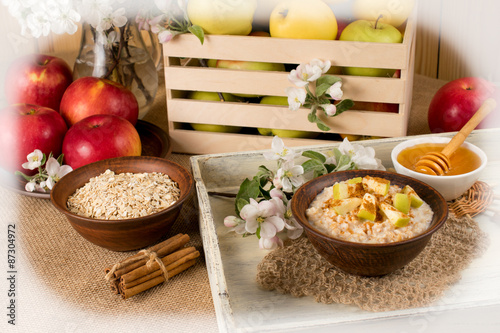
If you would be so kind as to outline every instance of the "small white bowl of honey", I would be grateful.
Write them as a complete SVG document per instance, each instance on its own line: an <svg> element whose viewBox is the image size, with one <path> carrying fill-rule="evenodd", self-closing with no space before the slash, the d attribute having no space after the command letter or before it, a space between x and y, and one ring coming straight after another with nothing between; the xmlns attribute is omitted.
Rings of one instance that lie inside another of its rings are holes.
<svg viewBox="0 0 500 333"><path fill-rule="evenodd" d="M415 165L424 154L431 152L440 152L452 138L434 136L436 137L421 137L408 140L399 144L392 150L391 157L396 172L402 174L407 175L420 180L435 188L448 201L458 198L472 186L479 178L482 171L485 167L487 163L487 156L481 149L471 143L465 142L456 150L450 158L451 166L449 171L444 175L429 175L415 171Z"/></svg>

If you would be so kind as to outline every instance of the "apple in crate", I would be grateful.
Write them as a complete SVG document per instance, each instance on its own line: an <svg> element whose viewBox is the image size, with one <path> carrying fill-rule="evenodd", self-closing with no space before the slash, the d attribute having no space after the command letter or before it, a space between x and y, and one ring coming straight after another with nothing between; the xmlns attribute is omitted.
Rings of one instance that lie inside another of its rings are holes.
<svg viewBox="0 0 500 333"><path fill-rule="evenodd" d="M332 40L336 39L338 28L336 18L332 10L326 3L321 0L310 0L306 1L300 0L281 1L272 11L269 21L270 37L301 39L311 39Z"/></svg>
<svg viewBox="0 0 500 333"><path fill-rule="evenodd" d="M5 75L5 88L6 98L9 104L25 103L47 107L59 111L61 99L66 89L73 82L72 70L64 60L57 57L40 54L33 54L18 58L9 67Z"/></svg>
<svg viewBox="0 0 500 333"><path fill-rule="evenodd" d="M247 35L251 32L254 13L256 9L257 4L256 0L241 0L237 1L231 0L189 0L187 6L187 14L192 24L200 26L206 34L225 35Z"/></svg>
<svg viewBox="0 0 500 333"><path fill-rule="evenodd" d="M400 31L393 26L382 22L379 20L372 21L362 20L356 20L345 27L339 39L345 41L367 42L384 43L400 43L403 41L403 37ZM397 69L372 68L348 67L343 68L345 74L349 75L383 77L393 77ZM362 52L362 46L360 46L359 52Z"/></svg>
<svg viewBox="0 0 500 333"><path fill-rule="evenodd" d="M90 116L81 120L75 124L68 130L63 142L62 148L65 164L69 165L74 169L90 163L105 159L126 156L140 156L142 147L140 137L135 127L127 120L119 116L106 114L99 114Z"/></svg>
<svg viewBox="0 0 500 333"><path fill-rule="evenodd" d="M70 126L87 117L96 114L110 114L126 118L134 127L137 122L139 113L139 109L137 99L131 91L119 83L106 79L94 77L83 77L74 81L66 90L61 101L60 113L65 121Z"/></svg>
<svg viewBox="0 0 500 333"><path fill-rule="evenodd" d="M382 14L381 22L390 24L395 27L399 27L407 20L411 13L415 4L415 0L400 0L396 1L392 0L354 0L352 7L353 14L356 19L375 20Z"/></svg>
<svg viewBox="0 0 500 333"><path fill-rule="evenodd" d="M61 153L63 139L67 131L67 127L64 121L58 112L50 108L28 104L15 104L3 108L0 112L0 165L5 169L11 172L18 170L26 174L34 174L35 171L31 172L22 168L22 164L27 161L27 155L31 153L36 149L40 150L47 156L52 152L53 156L57 158Z"/></svg>
<svg viewBox="0 0 500 333"><path fill-rule="evenodd" d="M496 98L497 104L500 103L500 90L492 83L484 79L477 77L465 77L450 81L440 88L433 97L429 106L428 113L428 122L430 130L434 133L459 131L480 107L485 100L491 97ZM494 127L499 126L499 117L498 112L500 108L498 107L478 125L478 128L485 127Z"/></svg>
<svg viewBox="0 0 500 333"><path fill-rule="evenodd" d="M259 133L263 135L274 135L278 136L282 138L313 138L317 137L320 133L304 131L296 130L280 129L276 129L258 128ZM281 96L266 96L261 98L260 104L279 105L288 106L288 98ZM283 120L276 117L276 121L280 121L282 124L286 125ZM268 119L272 122L273 121L271 117Z"/></svg>

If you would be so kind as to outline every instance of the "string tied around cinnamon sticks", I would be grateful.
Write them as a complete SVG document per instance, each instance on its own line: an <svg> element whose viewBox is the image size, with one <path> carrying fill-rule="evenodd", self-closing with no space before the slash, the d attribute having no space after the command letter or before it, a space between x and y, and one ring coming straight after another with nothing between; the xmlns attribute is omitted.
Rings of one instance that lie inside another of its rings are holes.
<svg viewBox="0 0 500 333"><path fill-rule="evenodd" d="M174 276L182 272L195 264L197 258L201 254L193 247L184 247L190 239L188 235L184 234L178 234L148 249L141 250L136 254L106 269L105 279L110 283L110 288L115 294L119 294L125 299L130 297L168 280Z"/></svg>

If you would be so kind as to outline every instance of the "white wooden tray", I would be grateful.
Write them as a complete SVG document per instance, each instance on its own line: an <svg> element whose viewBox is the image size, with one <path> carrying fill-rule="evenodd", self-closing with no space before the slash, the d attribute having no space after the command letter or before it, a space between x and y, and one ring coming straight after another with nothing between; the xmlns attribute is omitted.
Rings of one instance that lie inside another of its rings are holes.
<svg viewBox="0 0 500 333"><path fill-rule="evenodd" d="M203 155L190 157L196 184L200 215L200 231L202 236L211 288L220 332L266 332L315 331L330 331L331 327L349 327L351 333L367 324L382 326L384 330L391 327L408 332L417 331L425 326L426 332L455 326L455 332L470 329L472 325L483 328L482 333L499 326L500 320L497 315L500 308L500 224L486 212L475 218L482 229L490 235L490 244L486 252L466 269L460 282L450 288L444 297L433 305L423 308L377 313L367 312L355 306L316 303L312 297L298 298L260 289L255 279L257 266L267 252L260 250L255 236L244 238L227 230L223 223L224 216L234 215L234 199L208 195L207 192L215 191L236 193L240 184L245 178L254 176L258 166L263 164L275 170L275 163L266 161L262 156L262 151ZM500 155L497 148L500 143L500 129L474 131L467 140L481 147L489 157L488 165L481 179L490 184L500 184ZM391 138L358 142L373 147L386 168L392 167L390 156L391 148L407 138ZM336 144L294 148L298 150L313 149L319 151L331 150ZM446 323L436 318L446 318Z"/></svg>

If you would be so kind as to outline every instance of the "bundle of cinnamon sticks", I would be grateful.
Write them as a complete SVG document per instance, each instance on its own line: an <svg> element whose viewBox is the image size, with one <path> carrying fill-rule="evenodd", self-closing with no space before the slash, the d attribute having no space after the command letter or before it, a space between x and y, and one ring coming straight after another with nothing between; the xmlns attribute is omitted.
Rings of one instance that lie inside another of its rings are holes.
<svg viewBox="0 0 500 333"><path fill-rule="evenodd" d="M115 294L119 294L125 299L151 288L165 281L182 272L195 264L197 258L200 254L195 247L184 247L191 238L186 234L178 234L170 238L145 250L141 250L136 254L112 266L105 269L106 274L105 278L109 281L111 289Z"/></svg>

